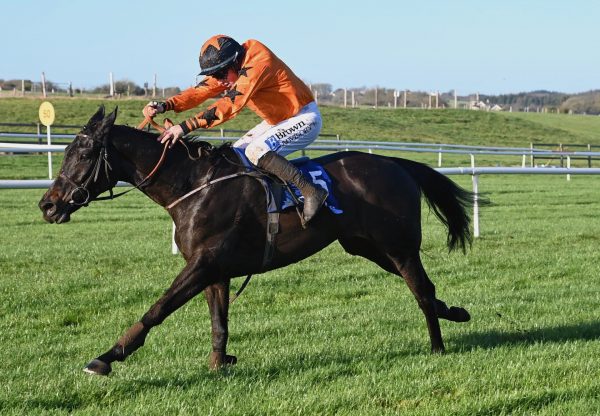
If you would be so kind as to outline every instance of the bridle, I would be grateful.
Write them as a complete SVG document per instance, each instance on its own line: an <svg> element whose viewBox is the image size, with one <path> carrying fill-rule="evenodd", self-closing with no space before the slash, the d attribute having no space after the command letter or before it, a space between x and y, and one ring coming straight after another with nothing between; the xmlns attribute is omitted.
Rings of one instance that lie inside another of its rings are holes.
<svg viewBox="0 0 600 416"><path fill-rule="evenodd" d="M135 189L139 189L146 184L155 174L163 163L168 149L168 143L165 143L161 156L152 171L142 179L142 181L125 191L115 194L113 192L113 185L108 190L110 196L90 198L89 185L97 182L102 165L104 166L104 173L108 184L111 184L110 171L113 169L108 160L108 134L102 142L99 153L89 174L82 184L78 184L72 179L61 171L59 175L74 187L70 194L68 203L76 206L86 206L93 201L111 200L121 196ZM149 123L153 125L161 133L166 130L151 119L147 118L137 128L141 130ZM83 200L77 200L76 195L83 194ZM89 138L90 136L83 134L80 136Z"/></svg>
<svg viewBox="0 0 600 416"><path fill-rule="evenodd" d="M109 184L110 182L110 171L112 167L108 161L107 143L105 141L102 145L93 166L84 182L82 184L78 184L63 172L59 172L59 177L63 178L68 182L75 187L70 194L68 203L72 205L81 206L87 206L90 202L90 192L88 188L90 184L97 182L101 166L104 165L104 172ZM109 190L111 199L114 198L112 187ZM78 200L77 195L81 195L83 195L83 199ZM83 137L89 138L89 135L80 135Z"/></svg>

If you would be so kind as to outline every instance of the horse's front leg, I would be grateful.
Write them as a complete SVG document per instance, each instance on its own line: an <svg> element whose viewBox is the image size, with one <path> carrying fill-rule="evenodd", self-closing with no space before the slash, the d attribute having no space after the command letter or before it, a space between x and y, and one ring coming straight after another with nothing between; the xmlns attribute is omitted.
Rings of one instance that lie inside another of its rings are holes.
<svg viewBox="0 0 600 416"><path fill-rule="evenodd" d="M237 357L226 354L226 349L228 338L228 315L229 301L230 279L226 279L210 285L204 291L208 305L211 318L212 340L212 350L209 362L209 368L215 370L227 364L235 364L237 361Z"/></svg>
<svg viewBox="0 0 600 416"><path fill-rule="evenodd" d="M151 328L160 324L172 313L208 286L211 276L215 276L215 272L207 261L198 256L190 259L185 267L171 285L165 294L145 313L141 319L129 328L110 350L90 362L84 369L87 373L102 375L108 375L112 369L110 364L114 361L122 361L145 343L145 339Z"/></svg>

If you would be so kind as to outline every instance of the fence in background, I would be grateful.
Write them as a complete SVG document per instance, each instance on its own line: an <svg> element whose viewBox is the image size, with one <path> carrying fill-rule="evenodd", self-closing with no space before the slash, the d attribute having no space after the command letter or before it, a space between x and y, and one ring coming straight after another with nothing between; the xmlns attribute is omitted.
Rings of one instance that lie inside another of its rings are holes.
<svg viewBox="0 0 600 416"><path fill-rule="evenodd" d="M389 108L434 109L442 108L465 109L485 111L515 111L545 113L575 113L569 108L564 108L550 97L543 98L534 105L529 105L525 102L516 101L512 104L494 104L493 101L497 101L497 96L488 96L480 98L479 93L465 93L459 96L457 89L442 93L438 90L416 91L405 89L379 87L361 88L338 88L334 90L330 84L307 84L311 90L317 103L347 108ZM141 86L126 80L116 81L110 76L107 83L98 88L86 89L68 82L40 82L32 82L28 80L13 80L0 86L0 97L22 97L45 98L65 97L107 99L127 99L131 98L146 99L161 99L178 94L181 90L178 86L162 87L157 85L156 74L152 83L146 82ZM201 78L196 78L190 86L197 85Z"/></svg>
<svg viewBox="0 0 600 416"><path fill-rule="evenodd" d="M46 132L44 126L39 123L0 123L0 129L7 128L23 127L30 128L34 128L36 132L22 132L0 131L0 138L34 139L30 142L26 142L22 140L16 141L5 141L9 143L36 143L40 144L44 142L46 137ZM220 128L216 129L205 129L201 134L206 135L206 139L215 139L236 140L240 137L226 136L230 134L245 134L248 130L227 129ZM78 125L68 125L52 124L52 131L70 130L79 131L82 126ZM76 134L72 133L57 134L52 133L52 138L73 140ZM339 141L341 140L341 134L333 134L321 133L318 137L331 137ZM193 133L190 137L197 137Z"/></svg>
<svg viewBox="0 0 600 416"><path fill-rule="evenodd" d="M376 151L431 153L437 154L437 167L442 167L444 154L467 155L471 158L471 166L475 166L475 157L484 155L491 156L521 156L521 167L536 167L536 160L546 160L559 159L562 167L571 168L571 160L588 160L588 167L592 167L592 161L600 160L600 152L586 151L567 151L568 147L585 147L592 150L592 145L575 145L561 146L562 150L551 150L534 147L497 147L430 143L396 142L371 141L363 140L342 140L340 134L320 134L319 137L335 137L335 139L318 139L305 150L328 151L360 150L372 153ZM22 140L0 143L0 152L26 153L37 152L60 151L58 147L50 149L44 145L40 148L36 148L36 144L30 143L40 142L45 135L40 133L0 133L0 138L17 138ZM226 136L225 133L245 133L245 130L236 130L216 129L206 131L214 136L202 135L191 135L192 138L209 141L236 141L240 136ZM52 138L65 139L69 142L74 139L75 134L53 134ZM32 142L25 142L21 139L31 138ZM303 149L302 154L306 154Z"/></svg>
<svg viewBox="0 0 600 416"><path fill-rule="evenodd" d="M555 159L559 159L561 167L564 167L565 159L560 153L563 152L568 152L572 149L585 149L584 151L591 153L595 149L600 149L600 146L589 144L573 144L551 143L536 143L535 146L538 149L546 149L554 151L558 153L557 155L543 157L542 160ZM591 162L600 160L600 158L589 156L573 156L571 160L586 160L589 168L593 167ZM532 156L532 163L535 164L536 157ZM533 143L531 143L529 147L533 148Z"/></svg>
<svg viewBox="0 0 600 416"><path fill-rule="evenodd" d="M600 152L557 152L527 148L476 147L476 146L407 143L324 140L318 142L308 147L308 150L337 151L348 150L367 150L371 153L376 150L427 153L438 153L441 157L441 153L468 154L471 158L471 167L437 168L440 173L447 175L472 175L473 192L478 196L479 188L479 176L490 174L537 174L566 175L568 181L572 175L600 175L600 168L570 168L571 157L600 157ZM523 167L476 167L474 161L474 154L499 155L523 155ZM41 152L64 152L65 145L44 145L30 144L0 143L0 152L24 153ZM50 186L52 180L0 180L0 189L17 189L46 188ZM537 167L525 167L525 161L528 156L532 161L534 157L557 156L565 157L568 166L559 168ZM478 237L480 233L479 226L479 205L476 198L473 210L474 237ZM201 137L208 140L221 140L236 139L230 137ZM125 183L119 183L118 186L129 186Z"/></svg>

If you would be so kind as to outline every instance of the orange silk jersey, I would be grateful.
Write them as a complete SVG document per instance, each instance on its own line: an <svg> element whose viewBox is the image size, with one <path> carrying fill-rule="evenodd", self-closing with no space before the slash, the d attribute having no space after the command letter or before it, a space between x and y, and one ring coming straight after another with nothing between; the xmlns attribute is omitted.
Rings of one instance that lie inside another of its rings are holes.
<svg viewBox="0 0 600 416"><path fill-rule="evenodd" d="M183 111L196 107L207 99L215 97L224 92L224 96L218 100L204 111L180 123L185 133L195 129L213 127L233 118L240 112L243 107L247 106L269 124L274 125L293 116L299 112L301 108L315 100L310 90L291 70L288 66L263 44L255 40L249 40L242 45L246 51L243 63L239 72L239 77L232 89L226 90L213 76L207 76L195 87L190 88L171 98L166 101L166 110Z"/></svg>

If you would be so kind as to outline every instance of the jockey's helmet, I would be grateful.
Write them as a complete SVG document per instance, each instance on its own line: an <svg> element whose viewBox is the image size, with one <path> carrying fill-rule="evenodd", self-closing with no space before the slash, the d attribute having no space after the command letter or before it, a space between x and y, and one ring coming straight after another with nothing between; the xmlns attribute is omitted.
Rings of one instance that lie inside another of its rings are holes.
<svg viewBox="0 0 600 416"><path fill-rule="evenodd" d="M203 44L200 52L199 61L201 69L200 75L212 75L226 68L235 63L237 58L242 56L244 51L243 47L231 37L224 35L214 35Z"/></svg>

